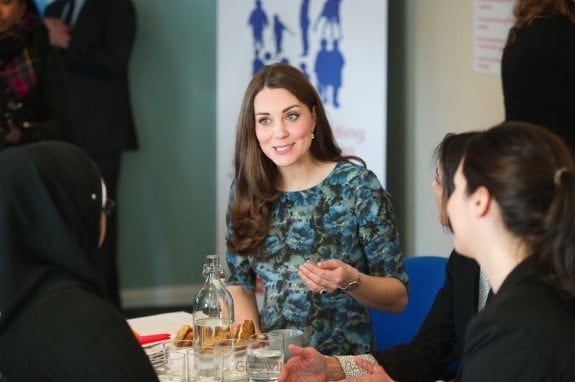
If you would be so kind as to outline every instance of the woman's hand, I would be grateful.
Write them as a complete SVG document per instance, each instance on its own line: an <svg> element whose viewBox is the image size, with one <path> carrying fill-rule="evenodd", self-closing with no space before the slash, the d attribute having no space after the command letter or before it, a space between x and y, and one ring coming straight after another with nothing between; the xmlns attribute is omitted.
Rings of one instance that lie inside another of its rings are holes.
<svg viewBox="0 0 575 382"><path fill-rule="evenodd" d="M350 282L357 278L358 271L351 266L337 259L332 259L316 263L306 262L300 265L298 273L304 283L314 292L319 293L324 290L328 293L332 293L337 290L340 286L345 286Z"/></svg>
<svg viewBox="0 0 575 382"><path fill-rule="evenodd" d="M304 348L291 344L287 347L293 355L284 366L280 375L279 382L324 382L328 381L329 373L327 358L312 347L306 347Z"/></svg>
<svg viewBox="0 0 575 382"><path fill-rule="evenodd" d="M332 293L341 287L345 287L351 282L361 277L359 285L352 289L346 292L359 302L367 307L372 308L391 313L400 313L405 307L407 303L407 287L399 280L393 277L379 276L373 276L361 273L355 268L337 259L331 259L314 264L308 261L299 266L298 274L304 283L308 286L310 290L316 293Z"/></svg>

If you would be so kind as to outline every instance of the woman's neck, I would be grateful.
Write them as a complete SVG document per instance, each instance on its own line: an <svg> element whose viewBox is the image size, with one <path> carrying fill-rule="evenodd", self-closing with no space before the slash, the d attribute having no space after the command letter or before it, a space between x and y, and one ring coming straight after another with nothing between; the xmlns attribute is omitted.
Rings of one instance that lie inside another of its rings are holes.
<svg viewBox="0 0 575 382"><path fill-rule="evenodd" d="M280 176L277 186L278 190L285 192L299 191L311 188L322 182L326 178L336 165L336 162L321 162L314 159L304 164L291 166L289 167L279 168Z"/></svg>
<svg viewBox="0 0 575 382"><path fill-rule="evenodd" d="M518 240L508 240L510 241L501 240L499 244L487 250L489 254L483 258L477 260L478 262L487 274L493 293L497 293L503 283L510 273L522 262L528 257L526 248L524 243Z"/></svg>

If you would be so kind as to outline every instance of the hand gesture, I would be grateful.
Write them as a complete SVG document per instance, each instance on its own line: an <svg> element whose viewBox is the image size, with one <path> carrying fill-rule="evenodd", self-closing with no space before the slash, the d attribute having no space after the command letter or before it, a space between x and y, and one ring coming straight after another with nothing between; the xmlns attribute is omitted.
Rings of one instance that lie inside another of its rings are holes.
<svg viewBox="0 0 575 382"><path fill-rule="evenodd" d="M293 355L284 366L280 375L279 382L326 382L328 379L328 370L326 358L320 353L312 347L307 347L303 348L292 344L290 344L288 348Z"/></svg>
<svg viewBox="0 0 575 382"><path fill-rule="evenodd" d="M317 293L324 293L322 290L328 293L332 293L338 289L338 287L346 285L357 277L357 270L353 267L337 259L330 259L316 264L309 262L302 263L299 268L298 273L304 283L313 291Z"/></svg>

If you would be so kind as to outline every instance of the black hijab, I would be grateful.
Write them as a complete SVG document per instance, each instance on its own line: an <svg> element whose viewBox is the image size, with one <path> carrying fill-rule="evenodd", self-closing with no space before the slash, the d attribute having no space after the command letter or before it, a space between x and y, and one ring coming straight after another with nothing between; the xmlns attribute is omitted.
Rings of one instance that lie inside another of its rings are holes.
<svg viewBox="0 0 575 382"><path fill-rule="evenodd" d="M83 151L68 143L54 141L30 144L0 151L0 332L13 313L32 296L63 285L84 284L101 294L101 282L94 264L99 238L102 206L102 186L100 173L95 165Z"/></svg>

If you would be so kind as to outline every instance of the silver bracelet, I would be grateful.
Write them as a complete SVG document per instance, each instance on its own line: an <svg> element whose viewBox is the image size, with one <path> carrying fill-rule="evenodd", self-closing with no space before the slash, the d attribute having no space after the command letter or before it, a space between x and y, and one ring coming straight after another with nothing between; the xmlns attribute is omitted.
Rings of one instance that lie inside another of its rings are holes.
<svg viewBox="0 0 575 382"><path fill-rule="evenodd" d="M355 361L355 358L358 357L363 359L371 363L378 364L374 357L370 354L364 354L357 356L335 356L339 361L346 376L346 378L352 378L362 376L369 375L369 372L364 369L360 368Z"/></svg>
<svg viewBox="0 0 575 382"><path fill-rule="evenodd" d="M338 286L339 289L345 292L352 291L359 287L361 282L361 274L358 270L357 273L357 275L355 279L348 283L344 286Z"/></svg>

